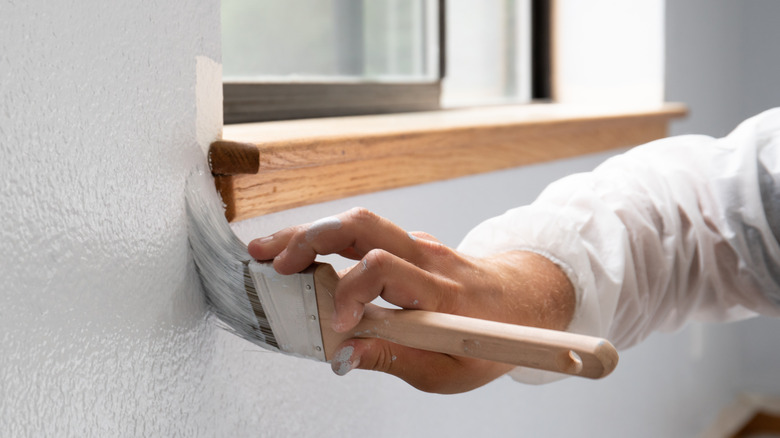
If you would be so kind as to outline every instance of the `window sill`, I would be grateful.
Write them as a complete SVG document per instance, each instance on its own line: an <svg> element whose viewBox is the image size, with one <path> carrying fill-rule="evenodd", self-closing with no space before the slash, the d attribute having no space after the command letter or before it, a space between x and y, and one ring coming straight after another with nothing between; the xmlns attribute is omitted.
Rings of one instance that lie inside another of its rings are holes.
<svg viewBox="0 0 780 438"><path fill-rule="evenodd" d="M650 108L600 108L555 104L486 107L428 112L287 121L229 125L224 127L223 140L213 143L208 156L218 188L227 207L226 215L231 222L291 208L350 196L514 167L637 145L666 136L669 120L685 116L687 110L682 104L665 104Z"/></svg>

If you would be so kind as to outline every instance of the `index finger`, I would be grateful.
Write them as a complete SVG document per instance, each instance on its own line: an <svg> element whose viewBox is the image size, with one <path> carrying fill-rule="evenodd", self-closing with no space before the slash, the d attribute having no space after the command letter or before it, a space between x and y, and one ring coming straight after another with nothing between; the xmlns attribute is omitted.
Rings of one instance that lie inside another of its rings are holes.
<svg viewBox="0 0 780 438"><path fill-rule="evenodd" d="M273 259L286 248L291 238L301 226L296 226L283 229L271 235L253 240L248 244L247 249L250 255L257 260L264 261Z"/></svg>
<svg viewBox="0 0 780 438"><path fill-rule="evenodd" d="M338 215L321 219L310 224L291 228L281 231L269 240L258 239L250 243L250 253L254 256L276 253L274 263L275 268L282 274L290 274L302 271L314 261L317 255L340 254L355 259L360 259L373 249L382 249L397 256L415 263L419 254L413 236L390 221L363 208L355 208Z"/></svg>

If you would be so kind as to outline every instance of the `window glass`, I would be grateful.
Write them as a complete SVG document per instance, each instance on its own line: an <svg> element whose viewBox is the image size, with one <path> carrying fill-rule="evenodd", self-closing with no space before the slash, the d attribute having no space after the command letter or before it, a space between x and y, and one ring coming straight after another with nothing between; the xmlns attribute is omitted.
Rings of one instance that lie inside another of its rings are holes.
<svg viewBox="0 0 780 438"><path fill-rule="evenodd" d="M530 100L531 72L530 68L531 52L531 0L448 0L446 10L446 25L447 39L446 48L447 72L443 83L442 106L452 106L526 102Z"/></svg>
<svg viewBox="0 0 780 438"><path fill-rule="evenodd" d="M438 79L438 9L436 0L222 0L223 75L226 81L301 82L374 81L402 82L407 81L433 81Z"/></svg>

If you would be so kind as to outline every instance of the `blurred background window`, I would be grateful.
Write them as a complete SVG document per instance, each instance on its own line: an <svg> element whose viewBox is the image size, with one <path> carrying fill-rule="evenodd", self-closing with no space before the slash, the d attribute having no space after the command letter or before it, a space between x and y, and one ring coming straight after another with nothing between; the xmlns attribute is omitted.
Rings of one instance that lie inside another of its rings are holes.
<svg viewBox="0 0 780 438"><path fill-rule="evenodd" d="M447 74L443 82L442 105L446 107L456 106L527 102L531 99L531 43L532 29L530 0L448 0L446 11L446 46Z"/></svg>
<svg viewBox="0 0 780 438"><path fill-rule="evenodd" d="M223 74L226 81L242 81L246 80L319 82L324 81L382 81L387 82L434 81L439 79L438 4L434 0L222 0Z"/></svg>
<svg viewBox="0 0 780 438"><path fill-rule="evenodd" d="M223 71L226 123L297 118L429 110L455 106L527 102L532 98L532 4L537 2L529 0L222 0Z"/></svg>

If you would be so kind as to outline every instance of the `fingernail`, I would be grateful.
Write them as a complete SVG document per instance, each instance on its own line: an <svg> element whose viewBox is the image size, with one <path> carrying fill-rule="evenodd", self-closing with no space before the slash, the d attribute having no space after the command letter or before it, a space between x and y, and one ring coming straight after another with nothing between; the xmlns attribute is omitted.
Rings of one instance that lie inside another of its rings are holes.
<svg viewBox="0 0 780 438"><path fill-rule="evenodd" d="M331 323L332 329L338 333L343 333L346 329L346 324L342 322L339 322L336 316L336 312L334 311L332 316Z"/></svg>
<svg viewBox="0 0 780 438"><path fill-rule="evenodd" d="M286 248L280 252L275 258L275 260L279 260L286 256L287 250L287 248Z"/></svg>
<svg viewBox="0 0 780 438"><path fill-rule="evenodd" d="M347 346L337 351L331 363L331 366L334 373L340 376L344 376L350 371L356 368L359 364L360 358L352 358L354 351L354 346Z"/></svg>
<svg viewBox="0 0 780 438"><path fill-rule="evenodd" d="M268 236L256 239L256 243L257 242L260 244L266 244L273 240L275 236L271 235L269 236Z"/></svg>

